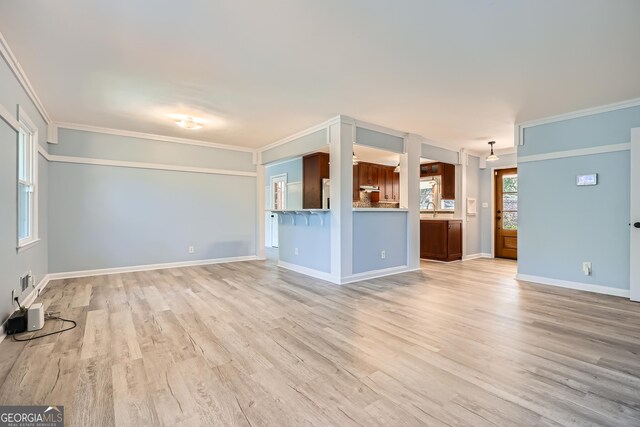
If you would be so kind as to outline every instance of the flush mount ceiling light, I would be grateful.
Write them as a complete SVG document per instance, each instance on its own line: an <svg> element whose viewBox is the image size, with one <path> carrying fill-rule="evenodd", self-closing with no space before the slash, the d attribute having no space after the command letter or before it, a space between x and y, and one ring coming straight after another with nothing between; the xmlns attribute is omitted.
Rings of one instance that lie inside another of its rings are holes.
<svg viewBox="0 0 640 427"><path fill-rule="evenodd" d="M193 117L188 116L177 120L175 122L177 125L185 129L191 130L195 130L200 129L203 127L199 122L202 122L202 120L193 118Z"/></svg>
<svg viewBox="0 0 640 427"><path fill-rule="evenodd" d="M355 152L352 152L352 157L353 165L357 165L359 163L359 159L358 158L355 154Z"/></svg>
<svg viewBox="0 0 640 427"><path fill-rule="evenodd" d="M487 143L491 146L490 154L491 155L487 156L486 161L495 161L499 159L499 157L495 154L494 153L494 149L493 147L495 143L495 141L491 141Z"/></svg>

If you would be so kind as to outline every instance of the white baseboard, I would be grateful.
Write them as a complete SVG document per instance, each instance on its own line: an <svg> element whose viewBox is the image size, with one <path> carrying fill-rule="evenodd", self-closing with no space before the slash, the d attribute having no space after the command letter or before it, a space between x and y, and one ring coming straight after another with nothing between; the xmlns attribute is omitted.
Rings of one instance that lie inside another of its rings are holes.
<svg viewBox="0 0 640 427"><path fill-rule="evenodd" d="M358 273L342 278L341 284L345 284L350 283L377 278L393 275L409 272L422 270L420 267L414 268L410 268L404 264L403 266L393 267L389 268Z"/></svg>
<svg viewBox="0 0 640 427"><path fill-rule="evenodd" d="M341 278L333 276L329 273L305 267L282 261L278 261L278 266L296 272L319 279L331 282L332 283L341 285L376 278L403 273L420 270L420 268L409 269L406 265L371 271L353 274L353 275Z"/></svg>
<svg viewBox="0 0 640 427"><path fill-rule="evenodd" d="M154 270L195 266L246 261L250 261L258 259L254 254L250 256L245 256L222 258L189 261L166 263L144 265L121 267L80 271L53 273L48 275L50 280L59 280L64 279L95 276Z"/></svg>
<svg viewBox="0 0 640 427"><path fill-rule="evenodd" d="M40 294L43 289L47 286L51 279L49 275L45 275L38 284L31 291L21 302L21 305L28 308L35 300ZM4 340L6 336L5 329L5 325L8 318L3 321L4 322L0 326L0 343ZM18 310L16 309L14 312Z"/></svg>
<svg viewBox="0 0 640 427"><path fill-rule="evenodd" d="M277 266L285 269L299 273L336 284L340 284L339 278L337 278L326 272L290 263L279 260Z"/></svg>
<svg viewBox="0 0 640 427"><path fill-rule="evenodd" d="M578 282L569 281L537 276L522 274L516 274L516 280L519 280L546 285L585 291L621 297L629 298L630 294L630 290L610 287L599 285L589 284Z"/></svg>
<svg viewBox="0 0 640 427"><path fill-rule="evenodd" d="M467 255L462 258L463 261L481 258L493 258L492 254L490 253L474 253L476 254L471 254Z"/></svg>

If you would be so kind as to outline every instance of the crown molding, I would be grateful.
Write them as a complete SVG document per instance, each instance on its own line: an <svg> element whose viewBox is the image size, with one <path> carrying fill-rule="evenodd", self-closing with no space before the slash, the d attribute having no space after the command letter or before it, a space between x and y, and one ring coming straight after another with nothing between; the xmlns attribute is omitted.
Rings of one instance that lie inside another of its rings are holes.
<svg viewBox="0 0 640 427"><path fill-rule="evenodd" d="M214 148L251 153L256 152L252 148L236 146L191 139L166 136L118 129L73 123L59 122L56 125L58 129L65 129L89 132L144 139L158 141L176 143Z"/></svg>
<svg viewBox="0 0 640 427"><path fill-rule="evenodd" d="M52 121L44 106L37 95L25 73L9 46L4 36L0 32L0 54L3 58L16 77L30 99L47 125L52 122Z"/></svg>
<svg viewBox="0 0 640 427"><path fill-rule="evenodd" d="M332 124L340 120L342 116L336 116L332 118L321 123L305 129L291 135L269 144L263 146L258 148L258 152L261 153L271 149L311 134L321 130L326 129Z"/></svg>

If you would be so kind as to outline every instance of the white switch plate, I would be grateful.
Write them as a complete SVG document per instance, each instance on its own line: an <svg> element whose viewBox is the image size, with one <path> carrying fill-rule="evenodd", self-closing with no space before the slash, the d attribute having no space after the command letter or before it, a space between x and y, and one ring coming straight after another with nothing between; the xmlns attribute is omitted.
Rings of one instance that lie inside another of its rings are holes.
<svg viewBox="0 0 640 427"><path fill-rule="evenodd" d="M482 207L484 208L488 208L489 204L487 202L483 202L485 203L482 203Z"/></svg>
<svg viewBox="0 0 640 427"><path fill-rule="evenodd" d="M294 255L299 255L299 251L297 247L295 248L294 249Z"/></svg>
<svg viewBox="0 0 640 427"><path fill-rule="evenodd" d="M583 262L583 272L585 276L590 276L592 272L592 267L591 262Z"/></svg>

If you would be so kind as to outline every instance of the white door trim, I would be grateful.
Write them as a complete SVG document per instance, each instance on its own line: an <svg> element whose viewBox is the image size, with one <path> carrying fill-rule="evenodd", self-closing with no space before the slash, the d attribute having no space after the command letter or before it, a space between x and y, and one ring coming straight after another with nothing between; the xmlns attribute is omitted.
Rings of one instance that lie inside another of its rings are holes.
<svg viewBox="0 0 640 427"><path fill-rule="evenodd" d="M640 258L640 229L634 228L634 223L640 222L640 128L633 128L631 131L630 173L630 272L630 299L633 301L640 301L640 263L637 262Z"/></svg>
<svg viewBox="0 0 640 427"><path fill-rule="evenodd" d="M271 175L269 183L270 184L269 191L269 209L280 209L275 206L275 197L274 184L277 182L284 182L283 191L283 208L286 209L287 207L287 194L288 190L287 185L287 173L281 173L283 174ZM269 216L270 221L269 225L270 229L270 247L278 247L279 245L277 229L278 227L278 215Z"/></svg>

